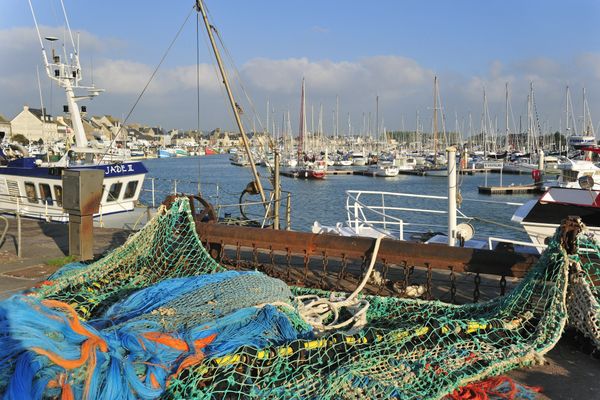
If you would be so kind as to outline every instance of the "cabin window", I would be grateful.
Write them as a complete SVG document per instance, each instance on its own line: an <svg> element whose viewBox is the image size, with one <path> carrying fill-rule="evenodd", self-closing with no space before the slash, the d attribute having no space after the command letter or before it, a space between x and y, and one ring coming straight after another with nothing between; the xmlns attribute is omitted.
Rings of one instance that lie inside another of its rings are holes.
<svg viewBox="0 0 600 400"><path fill-rule="evenodd" d="M113 183L110 187L107 198L107 202L111 202L116 201L119 197L121 191L122 185L121 181L117 183Z"/></svg>
<svg viewBox="0 0 600 400"><path fill-rule="evenodd" d="M29 203L37 203L38 199L36 189L34 183L30 182L25 182L25 191L27 199Z"/></svg>
<svg viewBox="0 0 600 400"><path fill-rule="evenodd" d="M45 204L52 206L53 202L51 190L49 185L44 183L40 183L39 186L40 196L42 200L42 203Z"/></svg>
<svg viewBox="0 0 600 400"><path fill-rule="evenodd" d="M127 184L124 195L124 199L129 199L134 197L138 185L138 181L131 181Z"/></svg>
<svg viewBox="0 0 600 400"><path fill-rule="evenodd" d="M62 207L62 187L59 185L54 185L54 190L56 202L59 207Z"/></svg>

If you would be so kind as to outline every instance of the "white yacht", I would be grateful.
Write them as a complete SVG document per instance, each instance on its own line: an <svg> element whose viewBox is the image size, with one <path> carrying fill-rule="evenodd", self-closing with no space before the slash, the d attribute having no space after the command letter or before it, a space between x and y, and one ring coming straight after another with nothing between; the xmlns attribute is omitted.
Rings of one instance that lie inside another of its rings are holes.
<svg viewBox="0 0 600 400"><path fill-rule="evenodd" d="M519 207L512 217L512 221L521 224L535 245L545 245L548 238L552 236L562 221L569 216L579 216L593 234L600 239L600 190L551 187L539 200L532 200Z"/></svg>
<svg viewBox="0 0 600 400"><path fill-rule="evenodd" d="M587 176L593 181L593 185L590 189L600 190L600 167L599 167L591 161L587 160L574 160L568 159L564 162L557 165L559 173L558 180L555 182L551 182L550 186L556 186L566 188L574 188L579 189L581 188L580 183L581 179Z"/></svg>
<svg viewBox="0 0 600 400"><path fill-rule="evenodd" d="M381 161L376 164L373 164L368 167L368 172L372 174L372 176L383 177L393 177L399 175L399 168L394 165L391 161Z"/></svg>

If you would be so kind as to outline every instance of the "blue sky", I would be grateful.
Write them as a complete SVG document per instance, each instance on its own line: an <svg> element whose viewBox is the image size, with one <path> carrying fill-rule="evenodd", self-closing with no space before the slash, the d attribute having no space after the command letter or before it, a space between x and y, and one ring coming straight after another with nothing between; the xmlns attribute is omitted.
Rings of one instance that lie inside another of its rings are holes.
<svg viewBox="0 0 600 400"><path fill-rule="evenodd" d="M571 85L575 108L581 108L581 89L586 87L594 125L600 122L600 36L596 31L600 15L600 2L593 0L558 1L552 0L512 1L340 1L206 0L209 10L240 73L241 79L264 122L266 98L271 99L276 120L289 108L294 119L298 109L300 80L307 77L307 102L317 108L323 103L325 127L329 126L336 95L340 96L340 120L346 121L348 112L356 130L362 123L362 113L373 112L375 96L380 95L381 112L387 129L399 129L404 118L406 128L414 129L414 115L418 109L423 116L430 114L432 75L439 75L442 100L451 130L455 119L464 121L470 112L475 122L480 119L483 87L487 90L492 114L503 121L504 82L510 81L514 119L524 114L529 81L534 81L541 121L550 128L558 129L564 104L564 85ZM82 61L87 71L93 58L95 81L106 86L107 92L88 107L96 112L119 116L127 113L166 48L192 7L193 1L112 1L64 0L72 28L82 32ZM179 40L133 116L134 121L188 129L196 124L195 59L195 24L193 18L187 24ZM17 58L0 65L0 113L12 118L24 103L39 104L34 65L41 65L38 46L32 39L33 23L26 0L2 0L0 19L0 49L5 56L13 54ZM218 126L232 127L233 123L226 106L202 30L200 46L202 70L201 128L208 129ZM44 34L59 34L63 23L59 0L32 0ZM62 100L43 83L46 102L58 110Z"/></svg>

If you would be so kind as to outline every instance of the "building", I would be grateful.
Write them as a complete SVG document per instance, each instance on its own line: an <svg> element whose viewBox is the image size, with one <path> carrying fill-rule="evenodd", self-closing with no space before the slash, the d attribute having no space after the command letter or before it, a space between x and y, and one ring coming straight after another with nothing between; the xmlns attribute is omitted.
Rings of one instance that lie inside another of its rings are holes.
<svg viewBox="0 0 600 400"><path fill-rule="evenodd" d="M4 116L0 114L0 142L1 142L3 138L9 139L12 133L11 126L11 122L4 117Z"/></svg>
<svg viewBox="0 0 600 400"><path fill-rule="evenodd" d="M12 119L10 124L11 126L12 136L19 134L23 135L30 141L38 141L41 139L44 143L48 143L56 141L62 138L59 134L57 123L54 122L51 115L46 114L45 109L35 109L24 106L22 111Z"/></svg>
<svg viewBox="0 0 600 400"><path fill-rule="evenodd" d="M100 130L102 139L108 141L113 141L120 143L127 142L127 129L123 128L120 120L109 115L105 115L101 116L95 116L90 119L98 128Z"/></svg>

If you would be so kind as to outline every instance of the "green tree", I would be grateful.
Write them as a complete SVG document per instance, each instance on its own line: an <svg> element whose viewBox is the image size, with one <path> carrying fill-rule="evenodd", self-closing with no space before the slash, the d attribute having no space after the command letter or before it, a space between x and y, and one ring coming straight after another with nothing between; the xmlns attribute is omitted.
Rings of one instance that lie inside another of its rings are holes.
<svg viewBox="0 0 600 400"><path fill-rule="evenodd" d="M22 145L28 145L30 141L23 135L21 134L13 134L11 140L12 138L12 141L16 142Z"/></svg>

